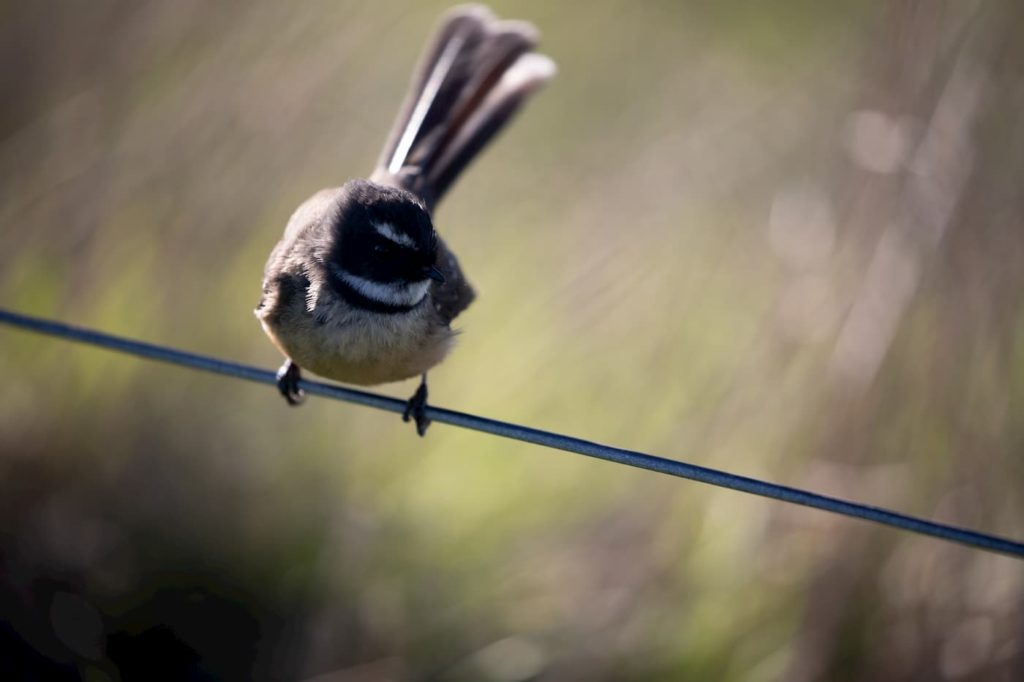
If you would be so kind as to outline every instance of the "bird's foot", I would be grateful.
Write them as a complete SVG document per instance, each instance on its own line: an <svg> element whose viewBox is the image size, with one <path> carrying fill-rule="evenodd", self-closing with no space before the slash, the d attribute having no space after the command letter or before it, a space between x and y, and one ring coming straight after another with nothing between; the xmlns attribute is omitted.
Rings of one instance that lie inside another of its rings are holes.
<svg viewBox="0 0 1024 682"><path fill-rule="evenodd" d="M424 375L420 385L412 397L408 400L402 417L404 421L409 423L410 419L415 419L416 429L419 436L424 436L431 422L429 418L426 414L428 391L427 389L426 376Z"/></svg>
<svg viewBox="0 0 1024 682"><path fill-rule="evenodd" d="M303 402L304 394L298 384L301 379L301 375L299 366L290 360L287 360L278 371L276 376L278 390L290 406L298 406Z"/></svg>

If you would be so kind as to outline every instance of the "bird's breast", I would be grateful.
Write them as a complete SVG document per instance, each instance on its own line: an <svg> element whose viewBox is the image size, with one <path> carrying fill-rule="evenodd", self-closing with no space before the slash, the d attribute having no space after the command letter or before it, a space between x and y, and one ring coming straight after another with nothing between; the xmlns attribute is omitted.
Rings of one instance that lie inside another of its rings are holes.
<svg viewBox="0 0 1024 682"><path fill-rule="evenodd" d="M432 308L429 300L413 311L397 315L382 314L350 309L308 311L304 309L278 312L283 314L259 316L264 329L280 350L300 366L324 377L347 383L367 385L399 381L422 374L443 360L452 346L454 335L450 329L431 318Z"/></svg>

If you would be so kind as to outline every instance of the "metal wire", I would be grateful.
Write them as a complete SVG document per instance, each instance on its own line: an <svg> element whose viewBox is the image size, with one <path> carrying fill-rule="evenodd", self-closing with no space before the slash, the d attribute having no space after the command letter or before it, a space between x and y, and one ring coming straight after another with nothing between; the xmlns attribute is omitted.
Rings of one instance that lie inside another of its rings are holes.
<svg viewBox="0 0 1024 682"><path fill-rule="evenodd" d="M648 470L870 521L919 534L935 537L980 549L1024 559L1024 543L984 533L930 521L881 508L848 501L648 454L604 445L577 438L437 407L429 406L426 414L434 421ZM0 309L0 323L42 334L93 345L137 356L265 384L276 385L276 372L138 341ZM299 385L307 393L399 413L405 409L405 402L394 398L324 383L302 380Z"/></svg>

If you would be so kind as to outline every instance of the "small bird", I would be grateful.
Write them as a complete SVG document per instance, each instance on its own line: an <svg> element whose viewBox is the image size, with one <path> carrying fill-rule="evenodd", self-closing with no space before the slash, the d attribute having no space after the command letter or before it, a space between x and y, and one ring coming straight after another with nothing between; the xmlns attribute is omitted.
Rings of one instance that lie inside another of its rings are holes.
<svg viewBox="0 0 1024 682"><path fill-rule="evenodd" d="M527 22L500 20L482 6L462 6L445 13L413 76L411 88L372 175L315 194L296 209L265 267L261 299L255 313L269 337L287 358L277 375L279 391L291 406L301 403L300 367L341 382L369 385L422 376L420 386L408 402L402 420L414 419L421 437L428 427L426 372L444 359L454 343L453 321L476 297L455 256L434 230L433 210L459 175L536 90L556 74L553 61L533 51L539 38L535 28Z"/></svg>

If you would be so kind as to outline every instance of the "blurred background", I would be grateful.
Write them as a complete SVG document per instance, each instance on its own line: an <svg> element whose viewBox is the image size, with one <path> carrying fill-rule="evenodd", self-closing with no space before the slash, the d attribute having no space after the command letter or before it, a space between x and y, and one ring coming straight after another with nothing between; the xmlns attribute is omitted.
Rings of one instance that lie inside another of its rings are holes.
<svg viewBox="0 0 1024 682"><path fill-rule="evenodd" d="M433 403L826 493L1020 539L1024 536L1024 187L1024 5L1015 0L603 2L493 2L497 13L536 22L561 72L458 184L435 218L481 295L462 318L459 347L430 378ZM874 681L1024 679L1024 568L1020 562L825 514L436 424L422 441L394 415L315 398L292 410L270 389L0 328L0 677L7 679L312 679L320 682L589 680ZM3 307L274 369L282 361L253 318L264 261L292 210L313 191L371 171L420 51L446 2L6 0L0 30L0 298ZM382 389L405 399L413 382Z"/></svg>

